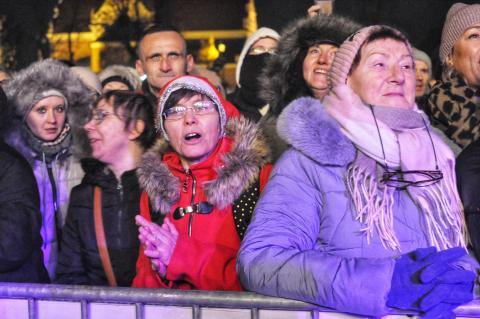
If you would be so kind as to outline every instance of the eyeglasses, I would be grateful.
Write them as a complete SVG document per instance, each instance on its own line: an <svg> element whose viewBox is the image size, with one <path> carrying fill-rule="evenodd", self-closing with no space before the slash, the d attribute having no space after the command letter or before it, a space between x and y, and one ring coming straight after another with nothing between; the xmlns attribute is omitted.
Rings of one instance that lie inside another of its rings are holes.
<svg viewBox="0 0 480 319"><path fill-rule="evenodd" d="M188 109L190 109L197 115L204 115L212 113L215 109L215 105L212 101L206 100L204 101L198 101L192 104L194 106L189 106L177 105L170 108L164 111L162 115L165 120L177 120L182 119L185 115Z"/></svg>
<svg viewBox="0 0 480 319"><path fill-rule="evenodd" d="M109 112L98 109L94 109L91 113L91 117L90 120L93 120L97 126L98 125L101 124L105 119L105 118L114 114Z"/></svg>
<svg viewBox="0 0 480 319"><path fill-rule="evenodd" d="M443 179L443 173L439 170L422 170L400 171L390 171L386 170L383 174L382 178L380 182L388 186L393 187L399 189L405 189L409 186L419 187L423 187L432 185L438 182Z"/></svg>
<svg viewBox="0 0 480 319"><path fill-rule="evenodd" d="M432 185L443 179L443 173L439 170L435 147L429 130L424 118L422 117L423 122L430 140L432 147L435 160L435 170L411 170L407 171L397 170L390 170L387 163L382 139L380 133L379 127L371 104L369 106L372 113L377 130L383 155L385 173L384 171L380 182L387 186L402 190L405 190L408 186L419 187L424 187Z"/></svg>
<svg viewBox="0 0 480 319"><path fill-rule="evenodd" d="M276 48L272 48L272 47L269 48L261 46L257 46L259 47L254 47L249 50L248 54L251 55L258 55L266 53L274 55L275 53L276 55Z"/></svg>

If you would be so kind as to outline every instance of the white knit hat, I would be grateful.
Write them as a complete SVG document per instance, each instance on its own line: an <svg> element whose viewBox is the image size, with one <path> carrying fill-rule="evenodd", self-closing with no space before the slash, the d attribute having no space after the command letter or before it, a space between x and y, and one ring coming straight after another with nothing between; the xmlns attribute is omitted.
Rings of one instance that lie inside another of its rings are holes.
<svg viewBox="0 0 480 319"><path fill-rule="evenodd" d="M252 34L246 41L239 56L236 68L236 82L238 87L241 87L240 82L240 73L243 61L249 50L252 45L257 41L263 38L267 38L268 37L278 41L281 36L274 30L266 27L262 27Z"/></svg>

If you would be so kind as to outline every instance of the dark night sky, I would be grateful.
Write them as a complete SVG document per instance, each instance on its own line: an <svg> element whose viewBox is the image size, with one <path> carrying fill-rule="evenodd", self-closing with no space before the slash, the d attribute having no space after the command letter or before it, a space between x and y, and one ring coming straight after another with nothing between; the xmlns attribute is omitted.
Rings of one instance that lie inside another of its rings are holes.
<svg viewBox="0 0 480 319"><path fill-rule="evenodd" d="M335 0L334 13L344 15L352 18L363 25L382 24L388 24L396 27L407 33L413 45L426 52L436 59L436 51L440 41L443 24L446 14L452 4L460 1L448 0ZM287 22L297 17L304 16L308 7L312 4L314 0L256 0L259 26L268 26L281 31ZM480 3L480 0L462 0L463 3Z"/></svg>

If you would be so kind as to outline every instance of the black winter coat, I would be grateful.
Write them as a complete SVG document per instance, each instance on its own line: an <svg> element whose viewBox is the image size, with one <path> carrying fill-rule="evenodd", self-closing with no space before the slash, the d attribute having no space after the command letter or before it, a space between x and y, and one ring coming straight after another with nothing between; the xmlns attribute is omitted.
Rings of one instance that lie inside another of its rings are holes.
<svg viewBox="0 0 480 319"><path fill-rule="evenodd" d="M475 257L480 261L480 140L473 142L463 150L457 158L456 168L458 191L462 200L465 215L465 219L472 246L475 253Z"/></svg>
<svg viewBox="0 0 480 319"><path fill-rule="evenodd" d="M86 174L81 184L72 189L66 223L63 230L62 240L57 268L56 283L94 285L109 285L102 265L96 241L93 211L93 196L94 186L100 186L102 190L102 212L105 236L112 265L118 286L130 286L136 272L135 268L139 250L138 228L135 224L135 217L139 212L140 194L141 194L135 170L125 172L121 177L121 182L119 183L113 173L102 163L93 159L83 159L82 166Z"/></svg>
<svg viewBox="0 0 480 319"><path fill-rule="evenodd" d="M0 261L0 282L21 282L44 283L49 282L49 278L43 263L43 254L41 249L42 241L40 233L41 221L38 190L35 178L29 164L22 156L9 146L0 141Z"/></svg>
<svg viewBox="0 0 480 319"><path fill-rule="evenodd" d="M480 140L473 142L463 150L457 158L456 165L457 184L459 192L464 208L465 218L471 241L477 260L480 260Z"/></svg>

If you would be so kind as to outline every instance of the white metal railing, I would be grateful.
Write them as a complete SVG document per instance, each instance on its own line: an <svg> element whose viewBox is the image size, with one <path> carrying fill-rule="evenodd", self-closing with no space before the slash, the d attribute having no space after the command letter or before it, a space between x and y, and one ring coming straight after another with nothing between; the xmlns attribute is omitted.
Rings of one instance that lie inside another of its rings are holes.
<svg viewBox="0 0 480 319"><path fill-rule="evenodd" d="M111 318L133 318L138 319L161 318L189 318L193 319L210 318L240 318L251 319L274 318L359 318L337 313L330 309L294 300L264 296L249 292L190 291L167 289L151 289L115 288L91 286L55 285L8 283L0 283L0 318L31 319L77 318L84 319L105 318L105 313L112 314ZM456 316L466 318L480 318L480 300L475 300L456 309Z"/></svg>

